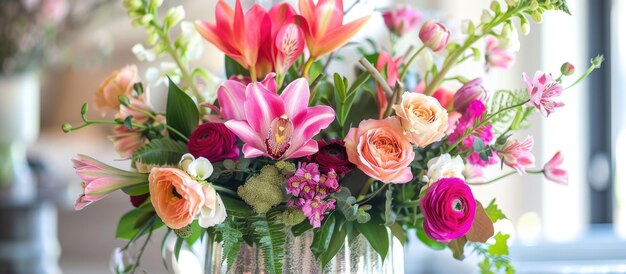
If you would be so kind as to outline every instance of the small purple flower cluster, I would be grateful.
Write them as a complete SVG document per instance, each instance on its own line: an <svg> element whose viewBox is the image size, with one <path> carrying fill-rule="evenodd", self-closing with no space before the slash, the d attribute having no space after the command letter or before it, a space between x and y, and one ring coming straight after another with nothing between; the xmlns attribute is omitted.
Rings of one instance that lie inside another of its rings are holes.
<svg viewBox="0 0 626 274"><path fill-rule="evenodd" d="M305 217L309 219L311 225L316 228L320 227L323 219L326 212L335 209L335 199L323 200L327 197L340 189L337 173L332 169L328 172L324 174L320 173L318 164L314 163L300 163L298 168L293 176L288 179L286 189L288 194L292 194L295 199L288 201L288 207L294 206L303 211Z"/></svg>

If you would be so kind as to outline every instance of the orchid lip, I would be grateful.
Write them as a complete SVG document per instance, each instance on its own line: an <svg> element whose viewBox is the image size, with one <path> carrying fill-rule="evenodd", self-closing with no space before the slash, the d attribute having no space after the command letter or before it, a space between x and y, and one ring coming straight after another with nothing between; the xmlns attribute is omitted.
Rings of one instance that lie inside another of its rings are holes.
<svg viewBox="0 0 626 274"><path fill-rule="evenodd" d="M286 114L282 114L282 115L274 119L271 123L267 138L265 139L265 143L266 149L268 153L272 158L277 159L284 155L289 148L291 144L292 135L294 128L293 124L289 118Z"/></svg>

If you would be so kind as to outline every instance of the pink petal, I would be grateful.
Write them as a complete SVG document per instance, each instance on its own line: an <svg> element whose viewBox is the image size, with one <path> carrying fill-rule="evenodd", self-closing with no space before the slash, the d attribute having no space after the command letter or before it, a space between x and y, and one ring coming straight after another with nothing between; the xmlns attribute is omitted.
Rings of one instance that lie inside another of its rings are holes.
<svg viewBox="0 0 626 274"><path fill-rule="evenodd" d="M335 119L335 112L330 106L315 106L308 108L307 112L302 112L297 116L293 118L294 129L295 128L292 139L292 146L298 147L301 144L309 140L323 129L328 127Z"/></svg>
<svg viewBox="0 0 626 274"><path fill-rule="evenodd" d="M247 144L244 144L242 149L245 158L254 158L264 156L268 155L267 154L267 153Z"/></svg>
<svg viewBox="0 0 626 274"><path fill-rule="evenodd" d="M227 80L218 88L217 97L219 103L221 108L221 113L225 120L245 120L246 118L245 113L242 102L246 101L245 100L245 94L246 86L239 82L231 80Z"/></svg>
<svg viewBox="0 0 626 274"><path fill-rule="evenodd" d="M263 147L262 137L260 137L258 132L251 128L249 124L245 121L230 120L224 123L227 128L241 139L244 143L249 144L255 147L259 148Z"/></svg>
<svg viewBox="0 0 626 274"><path fill-rule="evenodd" d="M286 153L284 156L285 159L302 158L300 157L308 156L314 154L318 151L318 144L316 140L309 140L307 143L300 147L295 150L289 154Z"/></svg>
<svg viewBox="0 0 626 274"><path fill-rule="evenodd" d="M277 84L275 78L276 74L272 72L267 74L264 80L261 81L261 82L269 91L273 91L275 94L277 90Z"/></svg>
<svg viewBox="0 0 626 274"><path fill-rule="evenodd" d="M303 78L299 78L288 85L285 89L281 95L282 100L283 99L285 107L285 112L289 117L293 118L297 116L300 112L306 111L310 97L310 93L308 84L307 80Z"/></svg>
<svg viewBox="0 0 626 274"><path fill-rule="evenodd" d="M275 118L279 117L285 113L285 107L282 99L275 93L271 92L264 86L260 83L256 82L248 85L246 89L246 99L244 106L247 120L252 129L263 136L267 134L271 123Z"/></svg>

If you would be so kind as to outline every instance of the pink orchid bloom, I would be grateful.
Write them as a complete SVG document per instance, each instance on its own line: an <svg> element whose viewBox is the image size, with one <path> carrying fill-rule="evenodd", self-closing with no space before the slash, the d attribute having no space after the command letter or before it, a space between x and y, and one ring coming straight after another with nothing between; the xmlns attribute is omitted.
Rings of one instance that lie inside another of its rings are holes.
<svg viewBox="0 0 626 274"><path fill-rule="evenodd" d="M497 39L493 36L487 36L486 41L485 56L487 68L499 68L506 69L510 67L513 62L514 58L513 54L505 49L502 49L499 44Z"/></svg>
<svg viewBox="0 0 626 274"><path fill-rule="evenodd" d="M110 193L122 188L148 182L148 175L140 173L126 171L112 167L96 160L88 156L79 154L77 158L72 160L77 174L84 181L82 184L83 192L76 201L75 206L75 210L80 210L92 203L100 200Z"/></svg>
<svg viewBox="0 0 626 274"><path fill-rule="evenodd" d="M235 113L239 119L230 119L224 124L245 143L242 149L245 157L250 158L265 156L275 159L281 160L306 156L314 154L318 149L317 141L311 139L322 130L331 124L335 116L334 110L327 106L319 106L307 107L310 95L307 79L301 78L290 83L284 90L281 95L276 94L276 85L267 86L260 83L253 83L245 87L245 100L239 101L230 101L225 105L221 105L225 113ZM240 95L242 86L232 85L237 91L232 90L231 93ZM267 77L273 77L272 73Z"/></svg>
<svg viewBox="0 0 626 274"><path fill-rule="evenodd" d="M307 42L307 46L311 55L311 59L315 60L331 52L345 44L359 29L363 27L368 20L370 16L365 16L346 24L343 24L344 13L342 0L319 0L316 5L313 0L299 0L299 7L303 20L301 23Z"/></svg>
<svg viewBox="0 0 626 274"><path fill-rule="evenodd" d="M529 136L521 142L515 139L509 138L502 148L502 149L497 152L500 157L502 157L504 164L514 169L521 175L526 173L526 169L534 166L535 158L531 151L534 143L534 141L532 137Z"/></svg>
<svg viewBox="0 0 626 274"><path fill-rule="evenodd" d="M196 21L196 29L204 38L214 45L221 51L244 67L249 70L255 75L264 75L271 71L271 65L270 56L261 52L261 48L268 35L270 34L271 22L267 12L261 5L255 4L244 14L242 7L241 2L237 0L234 11L225 1L221 0L217 3L215 12L216 23L212 24L206 21Z"/></svg>
<svg viewBox="0 0 626 274"><path fill-rule="evenodd" d="M544 166L544 174L547 179L553 182L563 185L568 185L568 175L567 171L561 168L562 163L563 165L564 158L559 150Z"/></svg>
<svg viewBox="0 0 626 274"><path fill-rule="evenodd" d="M399 79L398 67L402 61L402 57L397 58L394 60L390 54L385 51L381 51L378 58L376 66L377 70L384 73L387 77L387 84L393 89ZM377 98L377 102L379 110L379 119L383 119L382 118L388 106L388 100L387 96L390 96L385 93L384 89L377 84L376 86Z"/></svg>
<svg viewBox="0 0 626 274"><path fill-rule="evenodd" d="M219 86L217 94L217 99L221 108L220 109L220 113L225 121L232 120L246 120L246 116L242 102L244 102L246 98L246 86L251 83L245 84L238 80L227 80ZM274 73L269 73L261 83L267 90L276 90L277 86Z"/></svg>
<svg viewBox="0 0 626 274"><path fill-rule="evenodd" d="M553 79L551 75L537 70L532 81L531 81L525 73L523 73L523 78L527 88L530 98L529 104L540 110L546 117L550 114L554 112L556 108L564 106L563 102L557 102L553 100L556 97L560 96L563 91L563 87Z"/></svg>

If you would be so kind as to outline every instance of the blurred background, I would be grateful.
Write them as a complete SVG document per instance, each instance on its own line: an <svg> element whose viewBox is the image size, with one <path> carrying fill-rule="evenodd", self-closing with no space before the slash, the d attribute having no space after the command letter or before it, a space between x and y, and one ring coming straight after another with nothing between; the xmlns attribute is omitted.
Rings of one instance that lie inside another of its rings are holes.
<svg viewBox="0 0 626 274"><path fill-rule="evenodd" d="M132 207L127 196L117 193L79 212L73 210L74 199L81 193L80 180L73 172L70 160L77 153L93 156L115 166L128 167L128 162L119 160L107 138L111 128L93 127L67 134L60 130L64 122L80 124L80 105L91 100L101 81L113 71L127 64L137 64L144 80L154 79L153 71L167 72L167 63L138 61L131 49L136 43L145 43L146 35L142 29L132 27L120 0L3 0L0 4L0 168L0 273L110 273L109 262L113 249L125 243L114 239L115 227L120 216ZM575 65L579 76L597 54L604 54L606 62L581 84L566 91L562 97L566 105L548 118L532 117L532 127L525 133L534 137L537 165L541 166L559 149L565 154L565 167L569 173L569 186L556 185L539 176L512 177L497 184L473 188L477 197L484 203L495 197L508 218L497 223L495 228L512 234L511 256L519 273L626 273L626 174L626 136L626 17L626 0L568 0L572 16L550 11L541 24L531 23L530 36L519 35L520 48L515 50L515 63L508 69L493 69L486 75L485 85L489 91L504 88L523 88L522 72L533 75L536 69L557 73L562 63L568 61ZM348 21L372 12L373 18L355 39L362 41L369 38L380 43L379 47L389 47L389 36L379 11L407 3L421 10L425 17L441 17L457 36L463 19L478 19L491 0L420 0L416 1L362 0L347 14ZM453 260L449 250L432 251L414 241L405 250L405 273L475 273L477 261L471 255L461 262ZM215 0L164 1L167 8L183 4L187 13L186 20L213 20ZM202 40L203 52L197 63L220 77L224 77L222 53ZM152 241L142 263L148 273L163 273L160 255L160 241ZM341 51L345 58L332 64L331 71L350 71L359 55L355 49L347 48ZM153 82L150 87L156 109L164 109L164 86ZM485 75L482 62L459 67L459 72L471 78ZM418 39L416 30L398 40L397 53ZM101 114L91 110L87 115L96 118ZM355 0L345 0L344 7L352 6ZM273 1L257 1L268 7ZM247 7L255 1L243 1Z"/></svg>

